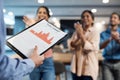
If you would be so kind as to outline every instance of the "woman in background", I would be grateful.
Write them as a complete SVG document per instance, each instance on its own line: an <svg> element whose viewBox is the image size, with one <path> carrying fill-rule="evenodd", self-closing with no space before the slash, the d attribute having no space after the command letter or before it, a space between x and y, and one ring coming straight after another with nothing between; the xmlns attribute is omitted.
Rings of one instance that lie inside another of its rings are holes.
<svg viewBox="0 0 120 80"><path fill-rule="evenodd" d="M44 53L45 60L44 60L43 64L35 69L34 70L30 75L30 79L33 80L42 80L40 79L45 80L55 80L55 73L53 60L52 55L52 49L50 49ZM27 25L29 26L40 20L44 19L48 21L48 20L50 16L48 8L45 6L40 6L37 11L37 15L36 19L31 19L25 16L24 15L23 20L26 24Z"/></svg>
<svg viewBox="0 0 120 80"><path fill-rule="evenodd" d="M98 70L98 60L97 55L96 55L99 49L99 34L95 27L93 26L94 20L94 15L91 11L87 10L86 10L82 13L81 18L82 22L82 26L80 23L75 23L74 28L75 26L75 31L72 37L70 42L70 46L74 53L71 65L72 74L73 80L97 80Z"/></svg>

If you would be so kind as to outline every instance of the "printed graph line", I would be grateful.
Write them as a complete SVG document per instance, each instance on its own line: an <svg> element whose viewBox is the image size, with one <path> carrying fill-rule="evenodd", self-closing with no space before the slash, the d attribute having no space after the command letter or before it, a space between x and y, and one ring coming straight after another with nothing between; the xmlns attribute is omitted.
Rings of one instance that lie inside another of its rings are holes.
<svg viewBox="0 0 120 80"><path fill-rule="evenodd" d="M48 38L50 34L49 32L47 33L43 33L45 32L41 31L37 33L36 31L32 30L30 30L31 33L35 35L39 38L41 39L48 44L51 44L54 37L51 37L49 40Z"/></svg>

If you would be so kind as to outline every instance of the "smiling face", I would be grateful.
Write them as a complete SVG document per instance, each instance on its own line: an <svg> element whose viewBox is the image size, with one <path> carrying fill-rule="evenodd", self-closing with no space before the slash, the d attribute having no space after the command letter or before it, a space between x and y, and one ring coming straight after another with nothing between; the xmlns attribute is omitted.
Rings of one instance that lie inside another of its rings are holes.
<svg viewBox="0 0 120 80"><path fill-rule="evenodd" d="M49 16L50 17L48 12L46 8L42 7L40 7L37 12L37 19L39 20L43 19L48 20Z"/></svg>
<svg viewBox="0 0 120 80"><path fill-rule="evenodd" d="M116 14L112 14L110 18L111 27L112 26L117 26L118 25L120 20L118 15Z"/></svg>
<svg viewBox="0 0 120 80"><path fill-rule="evenodd" d="M84 12L82 15L82 21L85 27L86 26L91 26L92 25L94 20L93 19L90 13L88 12Z"/></svg>

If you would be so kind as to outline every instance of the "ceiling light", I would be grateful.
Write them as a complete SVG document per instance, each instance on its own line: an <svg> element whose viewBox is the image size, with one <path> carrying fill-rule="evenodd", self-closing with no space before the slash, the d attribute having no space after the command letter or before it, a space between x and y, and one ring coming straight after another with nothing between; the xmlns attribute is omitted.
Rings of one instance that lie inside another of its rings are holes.
<svg viewBox="0 0 120 80"><path fill-rule="evenodd" d="M91 11L94 13L98 12L97 11L97 9L92 9Z"/></svg>
<svg viewBox="0 0 120 80"><path fill-rule="evenodd" d="M53 14L52 10L50 8L49 10L51 17Z"/></svg>
<svg viewBox="0 0 120 80"><path fill-rule="evenodd" d="M6 9L3 9L3 13L6 13Z"/></svg>
<svg viewBox="0 0 120 80"><path fill-rule="evenodd" d="M105 3L109 3L109 0L104 0L101 2Z"/></svg>
<svg viewBox="0 0 120 80"><path fill-rule="evenodd" d="M13 12L8 12L9 17L10 16L13 16L14 15Z"/></svg>
<svg viewBox="0 0 120 80"><path fill-rule="evenodd" d="M12 25L16 24L15 23L15 15L14 17L13 13L9 12L8 14L4 14L4 20L5 24ZM11 17L11 15L12 15L12 16Z"/></svg>
<svg viewBox="0 0 120 80"><path fill-rule="evenodd" d="M44 0L38 0L38 3L44 3Z"/></svg>

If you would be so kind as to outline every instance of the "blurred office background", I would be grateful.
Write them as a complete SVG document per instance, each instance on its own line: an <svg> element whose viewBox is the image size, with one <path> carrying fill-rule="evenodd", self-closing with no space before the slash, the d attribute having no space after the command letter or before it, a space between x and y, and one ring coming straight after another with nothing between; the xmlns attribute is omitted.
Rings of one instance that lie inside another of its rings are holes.
<svg viewBox="0 0 120 80"><path fill-rule="evenodd" d="M4 19L6 27L7 33L7 38L10 37L15 34L25 29L25 25L22 20L23 18L23 16L27 16L31 18L34 18L36 14L36 11L39 5L40 6L44 5L47 6L49 8L51 17L49 20L50 22L54 24L62 30L68 33L68 36L59 43L59 45L56 45L58 46L54 48L54 51L57 52L57 51L63 53L69 53L69 50L67 45L67 41L71 36L74 31L74 27L73 26L75 22L80 21L80 14L85 10L91 10L95 15L95 24L100 31L100 32L104 30L106 28L103 26L109 23L109 17L112 12L116 12L120 13L120 0L4 0L4 10L3 8L4 15ZM72 80L70 74L70 64L68 64L66 65L67 73L67 80ZM16 53L10 49L10 48L6 46L6 55L10 56L14 54ZM63 73L62 76L61 74L62 80L65 80Z"/></svg>

